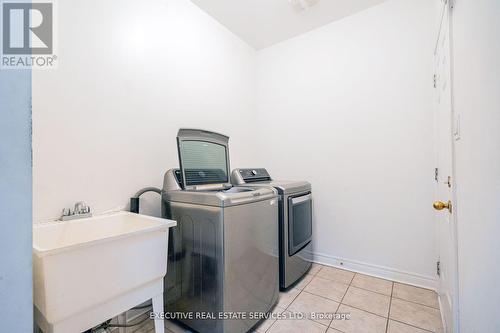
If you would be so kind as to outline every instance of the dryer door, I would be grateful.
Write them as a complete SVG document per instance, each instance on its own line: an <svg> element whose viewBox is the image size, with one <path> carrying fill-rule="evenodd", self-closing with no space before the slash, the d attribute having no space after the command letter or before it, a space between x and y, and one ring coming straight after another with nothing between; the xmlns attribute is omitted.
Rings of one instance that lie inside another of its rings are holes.
<svg viewBox="0 0 500 333"><path fill-rule="evenodd" d="M310 243L312 235L312 195L309 193L299 196L289 197L288 200L288 240L289 245L288 248L289 256L293 255Z"/></svg>

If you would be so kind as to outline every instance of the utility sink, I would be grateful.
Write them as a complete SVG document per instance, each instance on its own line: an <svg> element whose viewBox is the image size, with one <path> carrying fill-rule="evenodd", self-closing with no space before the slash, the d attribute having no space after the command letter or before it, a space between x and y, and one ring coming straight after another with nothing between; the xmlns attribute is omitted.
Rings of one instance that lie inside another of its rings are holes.
<svg viewBox="0 0 500 333"><path fill-rule="evenodd" d="M44 333L81 333L145 301L153 299L154 312L163 312L163 278L166 274L167 262L168 229L177 225L174 221L125 212L118 212L105 215L76 220L35 225L33 229L33 258L35 321ZM155 324L156 332L163 333L163 323L156 319Z"/></svg>

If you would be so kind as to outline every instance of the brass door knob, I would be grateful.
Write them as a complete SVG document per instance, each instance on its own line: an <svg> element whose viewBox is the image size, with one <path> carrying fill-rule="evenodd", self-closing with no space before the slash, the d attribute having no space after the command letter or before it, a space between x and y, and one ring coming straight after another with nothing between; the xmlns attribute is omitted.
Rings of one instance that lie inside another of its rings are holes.
<svg viewBox="0 0 500 333"><path fill-rule="evenodd" d="M448 209L451 214L452 211L452 205L451 201L449 201L446 203L445 203L441 201L437 201L433 203L433 205L434 209L439 210Z"/></svg>

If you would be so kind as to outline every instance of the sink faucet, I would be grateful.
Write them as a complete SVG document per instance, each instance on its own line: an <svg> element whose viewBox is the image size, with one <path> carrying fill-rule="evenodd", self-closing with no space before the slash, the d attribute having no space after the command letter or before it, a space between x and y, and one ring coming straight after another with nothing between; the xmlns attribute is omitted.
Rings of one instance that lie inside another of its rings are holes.
<svg viewBox="0 0 500 333"><path fill-rule="evenodd" d="M90 217L92 216L91 209L90 207L85 204L86 203L82 201L80 202L75 203L73 211L69 208L68 209L64 208L60 220L64 221L82 218Z"/></svg>

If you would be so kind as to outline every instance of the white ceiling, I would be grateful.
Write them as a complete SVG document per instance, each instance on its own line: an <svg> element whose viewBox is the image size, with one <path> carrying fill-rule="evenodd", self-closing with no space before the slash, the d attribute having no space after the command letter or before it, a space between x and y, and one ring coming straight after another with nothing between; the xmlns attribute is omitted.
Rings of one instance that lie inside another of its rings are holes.
<svg viewBox="0 0 500 333"><path fill-rule="evenodd" d="M261 49L340 19L380 3L387 0L257 0L190 0L255 48ZM300 10L302 4L310 4L314 4L307 9Z"/></svg>

